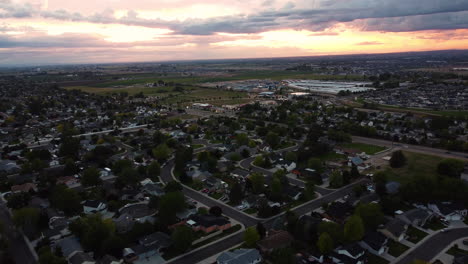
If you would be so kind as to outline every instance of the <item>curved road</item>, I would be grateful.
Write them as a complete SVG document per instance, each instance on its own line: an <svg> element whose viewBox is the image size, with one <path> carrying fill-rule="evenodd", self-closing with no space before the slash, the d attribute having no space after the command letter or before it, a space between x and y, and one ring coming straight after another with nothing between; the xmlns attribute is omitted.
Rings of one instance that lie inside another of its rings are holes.
<svg viewBox="0 0 468 264"><path fill-rule="evenodd" d="M233 219L241 223L246 227L254 226L259 222L263 222L267 229L270 227L276 218L281 216L282 214L266 219L258 219L252 216L239 211L228 205L219 201L215 200L208 196L197 191L191 189L183 185L183 191L185 195L208 206L218 206L222 208L224 214ZM169 263L182 264L190 264L199 262L243 242L243 232L221 240L219 243L215 243L208 246L196 249L179 258L169 262ZM301 215L308 213L322 206L323 203L334 201L352 192L353 185L361 184L367 180L364 179L335 191L333 191L318 198L293 209L296 214ZM172 170L174 166L174 160L171 159L162 167L161 174L162 181L167 183L175 180L172 176ZM210 145L196 150L201 151L213 146L214 145Z"/></svg>
<svg viewBox="0 0 468 264"><path fill-rule="evenodd" d="M434 235L420 245L404 257L394 264L407 264L411 262L416 259L423 260L428 262L438 255L443 250L455 241L464 237L468 237L468 227L464 228L458 228L450 229L445 232L440 232Z"/></svg>

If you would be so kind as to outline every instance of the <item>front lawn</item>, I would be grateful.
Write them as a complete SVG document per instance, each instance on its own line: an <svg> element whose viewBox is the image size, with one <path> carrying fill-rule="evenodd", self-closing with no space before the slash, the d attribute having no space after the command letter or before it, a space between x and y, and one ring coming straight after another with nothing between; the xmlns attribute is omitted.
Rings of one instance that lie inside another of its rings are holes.
<svg viewBox="0 0 468 264"><path fill-rule="evenodd" d="M407 240L415 244L422 240L422 239L428 235L428 234L412 226L410 226L407 231L408 238Z"/></svg>
<svg viewBox="0 0 468 264"><path fill-rule="evenodd" d="M251 215L256 213L257 211L257 209L253 208L249 208L247 209L243 212Z"/></svg>
<svg viewBox="0 0 468 264"><path fill-rule="evenodd" d="M197 149L204 147L204 145L200 144L194 144L190 146L193 148L192 149L196 150Z"/></svg>
<svg viewBox="0 0 468 264"><path fill-rule="evenodd" d="M453 247L449 249L446 253L450 255L454 255L453 256L461 254L468 254L468 251L458 248L458 247L459 246L455 245Z"/></svg>
<svg viewBox="0 0 468 264"><path fill-rule="evenodd" d="M367 259L367 263L374 264L387 264L390 263L386 260L380 257L370 253L367 253L366 255Z"/></svg>
<svg viewBox="0 0 468 264"><path fill-rule="evenodd" d="M410 248L394 240L389 240L388 245L389 248L388 253L393 256L396 257L400 256L401 255L407 250Z"/></svg>
<svg viewBox="0 0 468 264"><path fill-rule="evenodd" d="M356 150L362 152L364 152L369 155L373 155L373 154L377 153L386 149L386 147L361 143L348 143L341 145L345 148Z"/></svg>
<svg viewBox="0 0 468 264"><path fill-rule="evenodd" d="M440 230L447 227L443 224L438 218L434 217L427 221L426 223L423 227L426 229L430 229L435 231Z"/></svg>
<svg viewBox="0 0 468 264"><path fill-rule="evenodd" d="M221 198L223 195L222 193L213 193L209 195L211 197L217 200Z"/></svg>

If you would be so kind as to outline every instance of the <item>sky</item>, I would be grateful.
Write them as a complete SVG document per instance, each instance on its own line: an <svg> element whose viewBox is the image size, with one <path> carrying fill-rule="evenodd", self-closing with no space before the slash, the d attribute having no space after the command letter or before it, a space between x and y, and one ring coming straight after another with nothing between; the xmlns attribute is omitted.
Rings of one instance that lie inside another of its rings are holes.
<svg viewBox="0 0 468 264"><path fill-rule="evenodd" d="M458 49L468 49L468 0L244 0L0 0L0 65L21 65L155 61L234 58L254 58L327 55Z"/></svg>

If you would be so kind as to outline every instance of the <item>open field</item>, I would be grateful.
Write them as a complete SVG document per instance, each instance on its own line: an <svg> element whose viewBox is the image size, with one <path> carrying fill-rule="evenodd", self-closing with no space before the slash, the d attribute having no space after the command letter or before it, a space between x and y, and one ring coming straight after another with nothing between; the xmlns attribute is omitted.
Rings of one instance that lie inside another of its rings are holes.
<svg viewBox="0 0 468 264"><path fill-rule="evenodd" d="M141 92L146 95L152 95L157 94L162 95L174 92L174 87L149 87L139 86L121 87L117 88L111 87L107 87L99 88L101 87L79 86L69 86L64 89L70 90L77 89L85 92L98 94L103 95L109 95L113 93L127 92L130 96L131 95L137 94ZM189 90L194 88L188 88L184 87L184 89Z"/></svg>
<svg viewBox="0 0 468 264"><path fill-rule="evenodd" d="M190 86L181 86L184 88L184 92L180 92L174 91L174 87L140 87L134 86L118 88L114 88L108 87L104 88L83 86L72 86L64 88L69 90L76 89L86 92L102 95L109 95L115 93L127 92L130 95L134 95L140 93L147 95L156 96L160 97L162 103L171 104L183 104L188 105L195 102L204 102L219 106L229 104L241 104L250 102L251 100L247 98L247 93L241 92L222 90L216 90L212 88L205 88Z"/></svg>
<svg viewBox="0 0 468 264"><path fill-rule="evenodd" d="M468 117L468 111L458 110L440 110L440 111L424 109L420 108L405 108L396 106L386 105L379 105L378 108L382 110L392 111L403 112L410 112L416 114L422 114L439 116L443 116L450 117L448 116L459 117Z"/></svg>
<svg viewBox="0 0 468 264"><path fill-rule="evenodd" d="M460 110L433 110L421 108L408 108L391 105L376 105L378 109L374 109L376 110L392 112L402 112L407 113L409 112L416 115L437 116L453 117L460 118L468 118L468 111ZM347 100L343 100L342 102L350 107L361 108L363 107L364 100L361 98L357 98L359 99L353 101Z"/></svg>
<svg viewBox="0 0 468 264"><path fill-rule="evenodd" d="M404 154L407 159L407 163L404 167L400 168L388 168L384 170L390 180L397 181L402 183L406 182L413 177L419 176L430 177L434 178L438 177L437 169L438 163L444 158L424 154L408 152L404 152Z"/></svg>
<svg viewBox="0 0 468 264"><path fill-rule="evenodd" d="M367 144L361 143L345 143L347 144L343 144L342 147L359 151L364 152L369 155L373 155L373 154L377 153L386 149L385 147Z"/></svg>
<svg viewBox="0 0 468 264"><path fill-rule="evenodd" d="M97 83L88 86L99 88L113 87L120 86L128 86L138 84L153 83L162 80L166 82L171 82L179 84L187 84L191 85L204 83L241 80L256 79L269 79L273 80L294 79L332 80L355 81L367 80L365 76L355 75L328 75L316 74L309 72L285 71L275 71L265 70L257 71L251 70L253 71L242 71L222 76L175 76L153 76L147 75L131 76L126 80L115 80Z"/></svg>

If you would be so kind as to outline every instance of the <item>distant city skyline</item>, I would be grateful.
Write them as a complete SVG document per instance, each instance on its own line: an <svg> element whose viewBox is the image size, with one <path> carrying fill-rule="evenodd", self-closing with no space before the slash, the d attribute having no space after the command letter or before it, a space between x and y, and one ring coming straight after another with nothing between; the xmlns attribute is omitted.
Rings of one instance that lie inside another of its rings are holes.
<svg viewBox="0 0 468 264"><path fill-rule="evenodd" d="M16 65L133 62L237 58L255 58L400 52L413 51L424 51L468 48L468 0L445 1L441 0L418 1L414 0L311 0L284 1L280 0L252 1L232 0L202 0L198 1L178 0L101 0L97 1L21 0L0 0L0 66Z"/></svg>

